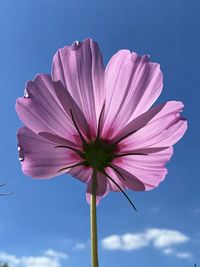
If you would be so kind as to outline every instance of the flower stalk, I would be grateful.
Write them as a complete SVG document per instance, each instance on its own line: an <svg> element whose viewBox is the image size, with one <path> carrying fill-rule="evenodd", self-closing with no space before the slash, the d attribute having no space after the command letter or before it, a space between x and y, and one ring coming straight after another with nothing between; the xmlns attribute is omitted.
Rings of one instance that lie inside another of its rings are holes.
<svg viewBox="0 0 200 267"><path fill-rule="evenodd" d="M94 168L93 172L92 181L92 189L90 205L90 214L91 232L91 257L92 267L97 267L99 266L98 261L98 246L97 229L97 225L96 206L96 196L97 178L97 172Z"/></svg>

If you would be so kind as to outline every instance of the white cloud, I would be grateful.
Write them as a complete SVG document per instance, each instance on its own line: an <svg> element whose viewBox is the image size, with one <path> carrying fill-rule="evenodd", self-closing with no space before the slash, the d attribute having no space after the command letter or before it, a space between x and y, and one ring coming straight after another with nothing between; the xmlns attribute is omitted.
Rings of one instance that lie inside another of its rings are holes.
<svg viewBox="0 0 200 267"><path fill-rule="evenodd" d="M134 234L136 235L130 234L126 234L122 236L122 241L124 245L125 250L129 250L136 249L146 246L147 246L148 242L149 241L145 238L144 234Z"/></svg>
<svg viewBox="0 0 200 267"><path fill-rule="evenodd" d="M125 250L125 251L138 249L152 245L156 248L160 250L167 255L173 255L179 258L185 258L189 259L192 255L188 252L175 252L173 248L175 246L180 245L184 243L189 241L189 237L177 230L166 229L152 228L148 228L144 232L134 233L127 233L123 235L112 235L102 239L101 243L103 248L107 250Z"/></svg>
<svg viewBox="0 0 200 267"><path fill-rule="evenodd" d="M12 267L12 265L15 266L20 263L20 259L18 258L14 255L5 253L6 252L0 252L0 261L7 262L9 262L11 265Z"/></svg>
<svg viewBox="0 0 200 267"><path fill-rule="evenodd" d="M51 257L56 258L60 259L58 258L63 259L68 259L68 255L66 253L60 252L50 249L49 249L45 251L44 254L45 255Z"/></svg>
<svg viewBox="0 0 200 267"><path fill-rule="evenodd" d="M102 247L107 250L112 250L123 249L123 246L121 240L121 236L116 235L112 235L107 237L103 239L102 238L101 244L102 242Z"/></svg>
<svg viewBox="0 0 200 267"><path fill-rule="evenodd" d="M104 249L111 250L131 250L138 249L140 248L148 245L148 240L146 240L143 234L132 234L128 233L120 236L116 235L113 235L103 239L102 241L102 245Z"/></svg>
<svg viewBox="0 0 200 267"><path fill-rule="evenodd" d="M76 243L74 247L74 249L78 250L82 250L86 249L86 244L82 243Z"/></svg>
<svg viewBox="0 0 200 267"><path fill-rule="evenodd" d="M61 267L60 259L65 259L65 261L68 257L68 255L64 253L60 252L50 249L46 250L43 255L39 256L24 256L18 257L15 255L9 254L4 252L0 252L0 261L8 263L10 267Z"/></svg>
<svg viewBox="0 0 200 267"><path fill-rule="evenodd" d="M189 239L189 237L182 233L176 230L162 229L153 228L151 229L147 229L146 233L146 237L153 242L154 246L159 248L168 247L168 246L181 244L187 242Z"/></svg>
<svg viewBox="0 0 200 267"><path fill-rule="evenodd" d="M45 256L31 257L31 256L29 257L22 257L20 260L20 262L23 266L28 267L62 267L57 259L53 259Z"/></svg>

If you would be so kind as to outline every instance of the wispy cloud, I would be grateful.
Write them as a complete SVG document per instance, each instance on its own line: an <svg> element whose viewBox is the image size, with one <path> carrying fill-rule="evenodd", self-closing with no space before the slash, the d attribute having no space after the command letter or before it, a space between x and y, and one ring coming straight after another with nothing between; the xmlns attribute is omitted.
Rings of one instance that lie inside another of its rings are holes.
<svg viewBox="0 0 200 267"><path fill-rule="evenodd" d="M163 253L167 255L172 255L178 258L183 259L192 259L192 254L189 252L185 252L181 251L177 252L175 249L171 248L165 248L167 249L163 249Z"/></svg>
<svg viewBox="0 0 200 267"><path fill-rule="evenodd" d="M50 249L49 249L42 254L44 255L38 256L23 256L19 257L13 254L9 254L4 252L0 252L0 261L8 263L10 267L57 267L61 267L61 263L60 260L63 259L68 259L68 255L64 253L60 252Z"/></svg>
<svg viewBox="0 0 200 267"><path fill-rule="evenodd" d="M179 258L186 259L191 259L192 258L192 254L189 252L175 252L175 256Z"/></svg>
<svg viewBox="0 0 200 267"><path fill-rule="evenodd" d="M22 265L26 267L57 267L62 267L57 259L53 259L45 256L32 257L30 256L28 257L23 257L19 259L20 261L19 265ZM13 265L16 266L18 265Z"/></svg>
<svg viewBox="0 0 200 267"><path fill-rule="evenodd" d="M199 208L195 208L192 212L197 215L200 215L200 208L198 207Z"/></svg>
<svg viewBox="0 0 200 267"><path fill-rule="evenodd" d="M150 211L153 213L156 213L160 212L160 209L156 207L153 208L152 207Z"/></svg>
<svg viewBox="0 0 200 267"><path fill-rule="evenodd" d="M66 253L60 252L50 249L49 249L45 251L44 254L45 256L61 259L68 259L68 255Z"/></svg>
<svg viewBox="0 0 200 267"><path fill-rule="evenodd" d="M74 249L79 250L85 250L86 248L86 244L84 243L76 243L74 247Z"/></svg>
<svg viewBox="0 0 200 267"><path fill-rule="evenodd" d="M173 255L179 258L183 258L187 259L191 258L191 254L188 252L177 252L172 248L175 246L180 245L189 241L189 237L181 232L176 230L166 229L152 228L148 228L144 232L134 233L127 233L123 235L112 235L102 239L101 243L103 248L107 250L124 250L126 251L140 249L147 246L152 245L156 248L160 250L167 255Z"/></svg>

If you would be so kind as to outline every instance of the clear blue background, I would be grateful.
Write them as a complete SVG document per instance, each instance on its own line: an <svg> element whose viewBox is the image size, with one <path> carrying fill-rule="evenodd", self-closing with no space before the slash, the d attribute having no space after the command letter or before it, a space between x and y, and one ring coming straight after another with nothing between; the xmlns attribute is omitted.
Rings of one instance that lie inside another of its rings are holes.
<svg viewBox="0 0 200 267"><path fill-rule="evenodd" d="M152 60L160 63L164 74L164 90L157 103L169 100L181 100L185 103L184 116L189 120L189 128L186 135L175 147L175 153L171 161L168 165L169 173L164 182L154 191L141 193L129 192L130 196L139 210L134 214L128 203L120 193L111 193L101 202L98 208L99 240L112 234L119 234L139 232L151 227L173 229L182 232L192 238L185 244L179 246L181 251L190 251L193 255L193 261L183 260L173 256L167 256L151 246L138 250L128 252L122 251L106 251L99 247L100 253L100 267L106 266L125 267L180 267L193 266L193 262L200 263L200 205L199 148L200 124L199 120L200 92L200 37L199 33L200 23L200 0L172 0L64 0L0 0L0 124L1 170L0 181L8 183L5 187L0 187L0 192L13 191L14 195L0 198L0 251L19 256L32 255L41 255L43 251L49 248L65 252L69 255L69 259L63 263L62 267L67 266L73 267L90 266L89 233L89 207L85 200L85 185L69 176L64 175L48 181L37 181L23 175L18 160L16 140L16 131L21 124L14 110L15 99L23 95L24 87L26 81L33 78L38 73L50 73L52 57L58 48L69 45L74 41L91 37L98 41L106 64L111 56L119 49L126 48L142 54L150 54ZM85 250L79 251L72 248L76 242L82 242L87 244Z"/></svg>

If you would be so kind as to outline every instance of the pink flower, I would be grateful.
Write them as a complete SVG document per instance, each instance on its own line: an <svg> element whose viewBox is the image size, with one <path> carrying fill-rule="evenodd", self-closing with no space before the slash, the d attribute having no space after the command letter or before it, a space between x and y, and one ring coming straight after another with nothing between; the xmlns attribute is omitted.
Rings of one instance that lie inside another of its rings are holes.
<svg viewBox="0 0 200 267"><path fill-rule="evenodd" d="M39 74L34 80L27 83L24 97L18 99L16 103L16 110L25 127L19 129L18 135L19 154L24 174L37 178L50 178L66 172L87 184L87 199L89 200L91 189L93 169L97 170L97 196L98 200L110 191L118 191L128 189L137 191L150 190L158 186L165 177L167 172L165 165L171 157L173 152L173 146L185 133L187 126L186 120L180 116L183 106L182 102L171 101L151 107L162 91L163 79L159 64L150 62L148 56L141 56L127 50L121 50L114 55L104 69L102 57L97 44L91 38L82 42L75 42L72 46L59 49L53 59L52 76L45 74Z"/></svg>

